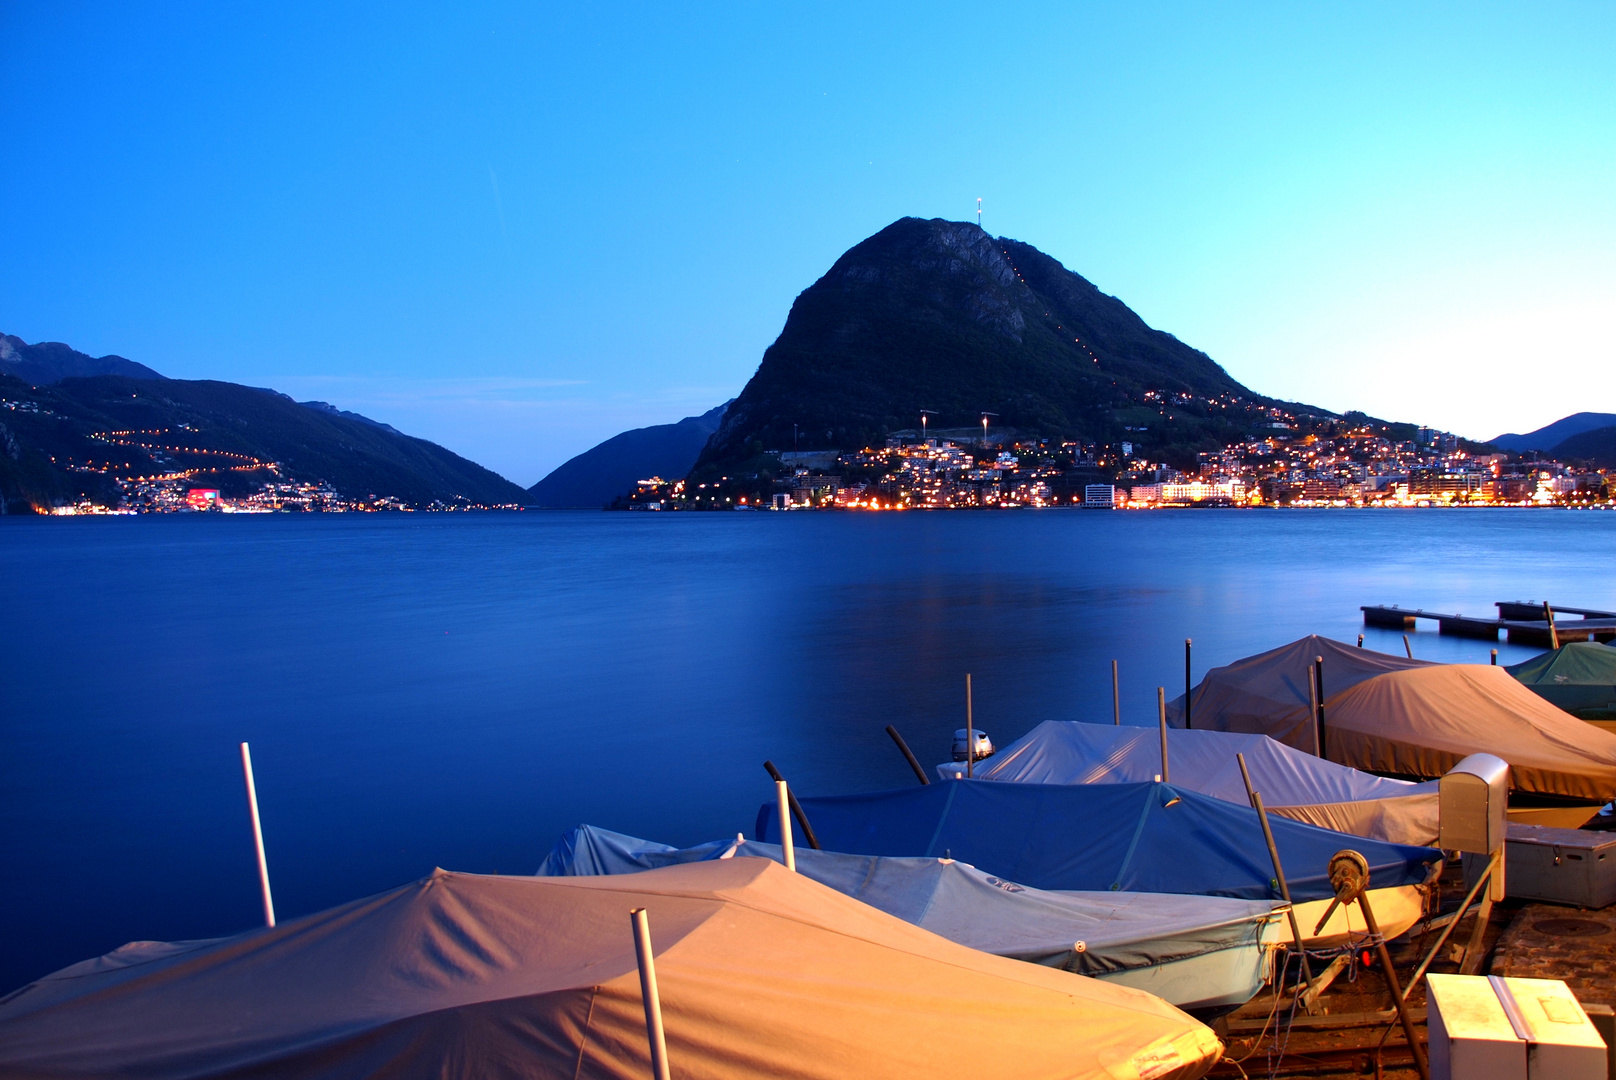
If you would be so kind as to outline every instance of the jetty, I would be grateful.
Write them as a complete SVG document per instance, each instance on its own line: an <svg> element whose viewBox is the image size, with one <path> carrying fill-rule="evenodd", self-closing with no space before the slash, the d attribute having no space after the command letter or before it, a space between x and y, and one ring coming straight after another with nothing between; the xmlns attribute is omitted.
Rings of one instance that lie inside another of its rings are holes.
<svg viewBox="0 0 1616 1080"><path fill-rule="evenodd" d="M1558 643L1592 640L1606 642L1616 640L1616 612L1587 608L1518 601L1495 602L1497 617L1471 616L1381 605L1361 605L1364 625L1397 629L1414 629L1418 619L1437 621L1439 634L1496 641L1501 631L1511 643L1548 646ZM1563 620L1558 618L1562 613L1579 617Z"/></svg>

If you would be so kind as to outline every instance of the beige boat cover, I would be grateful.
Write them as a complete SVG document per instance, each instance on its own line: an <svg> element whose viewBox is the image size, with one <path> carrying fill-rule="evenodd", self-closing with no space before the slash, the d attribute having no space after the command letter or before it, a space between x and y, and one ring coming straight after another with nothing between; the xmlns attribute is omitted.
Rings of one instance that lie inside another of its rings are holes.
<svg viewBox="0 0 1616 1080"><path fill-rule="evenodd" d="M10 1077L602 1077L642 1080L651 1074L629 911L648 908L673 1076L686 1080L702 1078L1088 1077L1124 1080L1201 1077L1218 1059L1222 1048L1209 1029L1150 994L962 947L760 858L734 858L609 877L517 878L435 872L417 883L278 926L213 941L133 944L44 978L0 1002L0 1074Z"/></svg>
<svg viewBox="0 0 1616 1080"><path fill-rule="evenodd" d="M1315 658L1322 657L1328 725L1330 698L1367 680L1389 672L1439 666L1426 662L1388 655L1314 635L1210 671L1190 694L1190 727L1196 728L1262 734L1308 753L1316 752L1309 680ZM1185 728L1183 694L1167 706L1170 725Z"/></svg>
<svg viewBox="0 0 1616 1080"><path fill-rule="evenodd" d="M1501 668L1484 665L1435 665L1383 674L1328 698L1326 706L1326 746L1329 759L1361 769L1423 777L1438 777L1470 753L1488 752L1510 763L1513 789L1603 802L1616 794L1616 736L1583 722L1539 697Z"/></svg>

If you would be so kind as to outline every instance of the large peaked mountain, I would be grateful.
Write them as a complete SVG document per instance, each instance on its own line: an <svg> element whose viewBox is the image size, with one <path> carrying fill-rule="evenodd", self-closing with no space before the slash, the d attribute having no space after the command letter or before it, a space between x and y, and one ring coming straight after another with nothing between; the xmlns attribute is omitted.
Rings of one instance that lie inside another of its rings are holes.
<svg viewBox="0 0 1616 1080"><path fill-rule="evenodd" d="M1209 448L1248 423L1247 408L1265 403L1203 353L1148 325L1124 304L1028 244L991 236L974 224L904 217L846 252L825 275L796 298L782 332L708 444L702 462L717 464L784 447L845 449L878 443L890 431L918 427L922 409L935 429L973 426L991 412L993 424L1031 434L1095 439L1121 437L1124 430L1149 430L1136 439L1147 445Z"/></svg>

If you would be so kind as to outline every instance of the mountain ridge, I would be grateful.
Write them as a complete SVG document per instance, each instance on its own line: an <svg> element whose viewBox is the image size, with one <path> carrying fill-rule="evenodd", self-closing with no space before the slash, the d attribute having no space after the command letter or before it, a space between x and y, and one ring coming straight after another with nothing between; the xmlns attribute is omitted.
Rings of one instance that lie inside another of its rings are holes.
<svg viewBox="0 0 1616 1080"><path fill-rule="evenodd" d="M60 342L41 342L30 344L13 335L0 333L0 373L33 385L50 385L68 378L111 375L150 380L162 380L166 377L147 366L115 354L95 358Z"/></svg>
<svg viewBox="0 0 1616 1080"><path fill-rule="evenodd" d="M1509 451L1516 452L1529 450L1550 451L1575 436L1602 428L1616 426L1616 414L1583 411L1569 415L1537 429L1524 433L1507 433L1490 440L1490 444Z"/></svg>
<svg viewBox="0 0 1616 1080"><path fill-rule="evenodd" d="M630 489L636 481L658 475L666 479L682 478L692 468L730 403L726 402L705 413L684 418L675 423L629 429L567 460L527 490L537 505L550 508L600 508Z"/></svg>

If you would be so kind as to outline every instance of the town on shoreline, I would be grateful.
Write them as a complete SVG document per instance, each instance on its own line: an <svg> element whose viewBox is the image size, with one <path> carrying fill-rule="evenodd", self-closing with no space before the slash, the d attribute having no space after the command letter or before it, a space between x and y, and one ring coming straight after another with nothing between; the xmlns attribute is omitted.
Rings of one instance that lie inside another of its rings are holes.
<svg viewBox="0 0 1616 1080"><path fill-rule="evenodd" d="M1451 506L1610 507L1609 474L1584 462L1551 460L1535 452L1508 453L1427 427L1410 428L1405 439L1400 427L1351 418L1320 418L1272 409L1268 426L1219 451L1199 453L1192 470L1145 458L1140 444L1125 440L1112 443L1019 437L1014 430L968 429L928 432L923 428L891 432L882 446L855 450L774 451L763 456L768 465L747 475L671 480L650 476L613 504L614 509L647 510L829 509L876 510L1080 506L1094 508L1141 509L1168 507L1409 507Z"/></svg>

